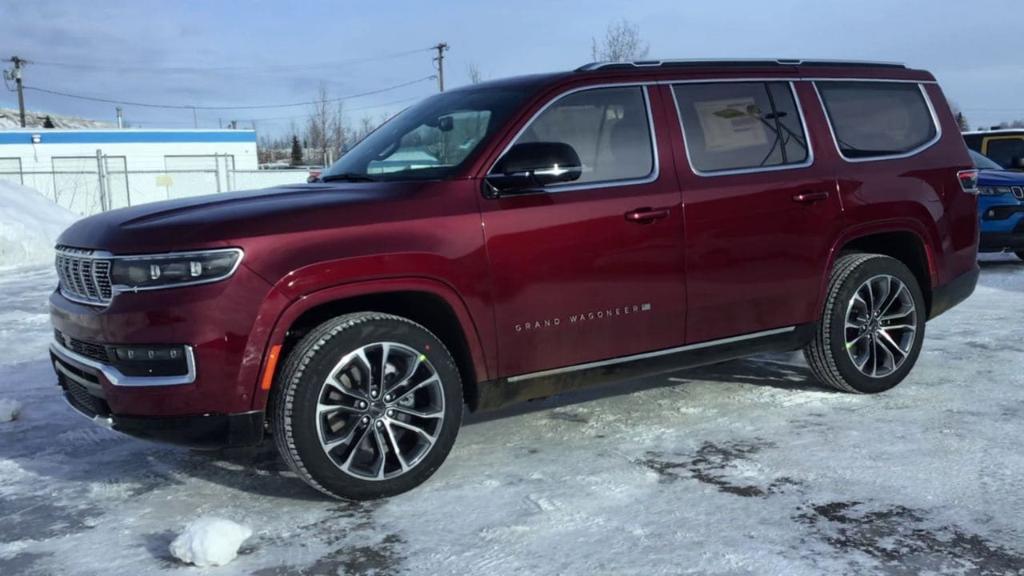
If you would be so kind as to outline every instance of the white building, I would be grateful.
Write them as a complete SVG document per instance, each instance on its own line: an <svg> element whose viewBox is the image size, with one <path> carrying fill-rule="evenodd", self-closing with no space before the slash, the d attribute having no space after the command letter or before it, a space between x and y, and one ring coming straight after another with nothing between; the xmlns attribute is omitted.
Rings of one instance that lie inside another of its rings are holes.
<svg viewBox="0 0 1024 576"><path fill-rule="evenodd" d="M304 174L257 170L256 133L250 130L158 130L124 129L98 130L20 129L0 132L0 179L11 180L36 189L73 211L84 214L156 200L305 181Z"/></svg>

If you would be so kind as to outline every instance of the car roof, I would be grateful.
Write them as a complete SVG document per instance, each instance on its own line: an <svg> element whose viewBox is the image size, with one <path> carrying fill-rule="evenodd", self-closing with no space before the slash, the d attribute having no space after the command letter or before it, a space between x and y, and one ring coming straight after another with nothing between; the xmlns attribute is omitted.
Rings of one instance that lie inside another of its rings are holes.
<svg viewBox="0 0 1024 576"><path fill-rule="evenodd" d="M769 78L777 77L784 78L918 81L923 82L934 82L934 77L926 71L909 68L902 63L847 60L755 59L704 59L700 60L652 60L621 62L592 62L570 71L510 77L464 86L459 89L511 87L532 90L566 81L590 79L596 81L654 80L659 81L677 78L742 78L746 77Z"/></svg>

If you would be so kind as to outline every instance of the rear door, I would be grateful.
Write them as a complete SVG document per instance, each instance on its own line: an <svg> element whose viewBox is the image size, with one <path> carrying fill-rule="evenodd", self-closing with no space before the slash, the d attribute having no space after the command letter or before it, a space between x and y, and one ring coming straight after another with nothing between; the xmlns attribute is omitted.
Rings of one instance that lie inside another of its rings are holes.
<svg viewBox="0 0 1024 576"><path fill-rule="evenodd" d="M648 86L633 84L578 89L556 96L527 124L513 142L563 142L571 145L581 158L584 171L579 180L532 193L482 200L482 219L492 277L501 376L513 376L618 357L680 345L684 340L685 300L680 196L669 151L655 126L662 109Z"/></svg>
<svg viewBox="0 0 1024 576"><path fill-rule="evenodd" d="M687 343L694 343L781 329L816 320L822 277L840 222L841 208L831 167L815 159L803 110L812 104L813 93L807 85L798 98L796 84L788 81L752 82L704 81L673 84L670 91L681 126L685 157L679 159L679 175L684 207L687 256Z"/></svg>

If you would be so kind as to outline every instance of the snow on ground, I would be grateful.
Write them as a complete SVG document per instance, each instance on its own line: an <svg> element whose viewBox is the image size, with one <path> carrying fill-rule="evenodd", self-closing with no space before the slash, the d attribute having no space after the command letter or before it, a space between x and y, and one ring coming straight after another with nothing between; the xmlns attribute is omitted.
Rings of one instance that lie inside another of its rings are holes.
<svg viewBox="0 0 1024 576"><path fill-rule="evenodd" d="M80 217L59 206L33 189L9 182L0 180L0 270L10 267L53 262L53 247L58 236L72 223Z"/></svg>
<svg viewBox="0 0 1024 576"><path fill-rule="evenodd" d="M0 423L15 421L19 415L22 407L19 401L11 399L0 398Z"/></svg>
<svg viewBox="0 0 1024 576"><path fill-rule="evenodd" d="M190 522L182 533L171 543L169 550L172 556L185 563L200 567L223 566L236 558L239 549L244 541L253 535L250 528L225 519L210 517L203 517Z"/></svg>
<svg viewBox="0 0 1024 576"><path fill-rule="evenodd" d="M231 564L215 569L217 575L352 574L813 574L1024 573L1024 312L1024 264L1005 256L985 258L979 289L970 300L928 325L925 349L912 376L893 391L879 396L855 396L819 389L796 354L758 357L526 405L496 415L470 417L448 461L426 485L398 497L362 505L326 500L288 473L271 448L210 455L131 439L92 425L61 403L46 357L45 299L55 280L46 268L0 274L0 300L6 303L0 325L0 395L20 400L26 408L20 420L0 425L0 574L196 574L171 556L167 548L183 525L201 515L231 518L255 529Z"/></svg>

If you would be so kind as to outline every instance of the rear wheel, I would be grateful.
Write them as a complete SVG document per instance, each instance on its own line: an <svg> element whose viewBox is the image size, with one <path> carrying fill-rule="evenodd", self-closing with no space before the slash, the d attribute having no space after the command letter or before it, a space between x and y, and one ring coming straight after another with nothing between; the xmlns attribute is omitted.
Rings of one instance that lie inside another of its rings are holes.
<svg viewBox="0 0 1024 576"><path fill-rule="evenodd" d="M916 278L904 264L890 257L873 254L848 254L838 258L831 274L825 307L815 339L803 350L813 373L821 382L840 390L858 393L876 393L890 389L902 381L915 364L921 350L925 329L926 312L924 300Z"/></svg>
<svg viewBox="0 0 1024 576"><path fill-rule="evenodd" d="M440 466L451 449L461 423L462 407L461 383L458 370L443 343L423 327L404 318L378 313L359 313L337 317L319 326L297 344L283 369L273 408L275 440L284 460L307 483L330 496L364 500L394 495L408 490L425 481Z"/></svg>

